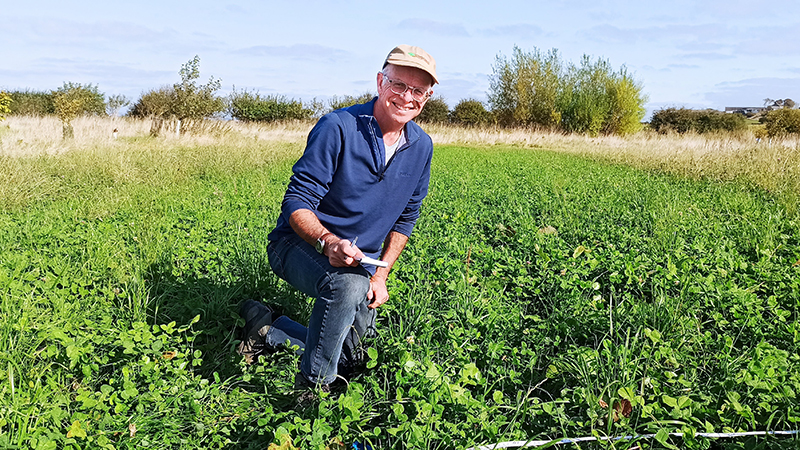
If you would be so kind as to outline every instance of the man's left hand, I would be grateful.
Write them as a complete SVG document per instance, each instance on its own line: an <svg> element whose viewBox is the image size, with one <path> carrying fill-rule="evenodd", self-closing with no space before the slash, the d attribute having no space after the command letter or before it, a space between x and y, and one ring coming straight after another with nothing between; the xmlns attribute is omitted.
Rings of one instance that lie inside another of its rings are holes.
<svg viewBox="0 0 800 450"><path fill-rule="evenodd" d="M376 309L387 301L388 301L389 297L388 291L386 285L386 279L377 275L370 278L370 289L367 294L367 299L372 302L367 306L372 309Z"/></svg>

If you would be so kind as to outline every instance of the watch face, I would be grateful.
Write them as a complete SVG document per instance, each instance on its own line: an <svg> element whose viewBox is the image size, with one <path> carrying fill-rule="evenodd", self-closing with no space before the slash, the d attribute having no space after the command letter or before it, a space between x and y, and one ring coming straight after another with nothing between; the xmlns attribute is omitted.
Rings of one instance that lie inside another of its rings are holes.
<svg viewBox="0 0 800 450"><path fill-rule="evenodd" d="M316 243L315 248L318 253L322 254L324 250L325 243L326 242L321 239L318 239Z"/></svg>

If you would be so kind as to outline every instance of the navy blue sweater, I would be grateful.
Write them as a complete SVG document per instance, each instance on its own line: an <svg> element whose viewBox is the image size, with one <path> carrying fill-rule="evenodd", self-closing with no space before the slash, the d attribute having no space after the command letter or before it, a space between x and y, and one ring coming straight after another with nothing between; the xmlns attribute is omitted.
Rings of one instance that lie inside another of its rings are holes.
<svg viewBox="0 0 800 450"><path fill-rule="evenodd" d="M308 209L314 212L324 226L338 237L351 240L358 235L358 246L365 255L375 258L380 257L383 242L391 230L410 236L419 214L421 204L428 191L433 146L430 137L413 121L405 124L406 141L385 165L385 149L381 131L373 114L374 99L370 102L334 111L322 117L309 134L304 153L294 166L275 229L269 234L268 239L272 241L293 233L288 221L291 214L298 209Z"/></svg>

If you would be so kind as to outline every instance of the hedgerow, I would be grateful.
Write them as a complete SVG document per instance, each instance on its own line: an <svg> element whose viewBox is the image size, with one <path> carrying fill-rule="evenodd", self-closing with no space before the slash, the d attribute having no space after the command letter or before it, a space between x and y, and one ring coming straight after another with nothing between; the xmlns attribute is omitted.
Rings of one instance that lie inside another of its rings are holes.
<svg viewBox="0 0 800 450"><path fill-rule="evenodd" d="M284 120L299 120L308 119L312 116L313 111L306 109L300 101L292 100L280 95L261 96L258 92L253 93L246 90L240 91L234 90L227 99L228 107L228 112L232 118L247 122L272 122Z"/></svg>
<svg viewBox="0 0 800 450"><path fill-rule="evenodd" d="M696 110L684 108L666 108L655 112L650 122L650 127L660 133L674 132L681 134L689 132L703 133L718 132L736 132L745 130L747 126L746 120L739 114L730 114L711 109L701 110Z"/></svg>
<svg viewBox="0 0 800 450"><path fill-rule="evenodd" d="M785 108L770 111L760 120L765 126L766 131L769 137L784 136L795 134L800 134L800 110Z"/></svg>

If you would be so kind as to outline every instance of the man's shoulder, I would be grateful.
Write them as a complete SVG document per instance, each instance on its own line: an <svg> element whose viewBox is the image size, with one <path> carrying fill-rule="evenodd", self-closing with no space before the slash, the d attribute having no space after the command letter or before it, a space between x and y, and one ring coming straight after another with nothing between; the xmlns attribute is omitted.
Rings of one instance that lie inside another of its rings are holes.
<svg viewBox="0 0 800 450"><path fill-rule="evenodd" d="M372 117L374 110L374 101L370 101L369 103L357 104L335 110L322 117L332 116L343 122L348 121L353 121L358 120L359 117Z"/></svg>
<svg viewBox="0 0 800 450"><path fill-rule="evenodd" d="M407 138L409 142L418 142L426 145L432 147L432 139L415 121L411 121L406 124L406 128Z"/></svg>

